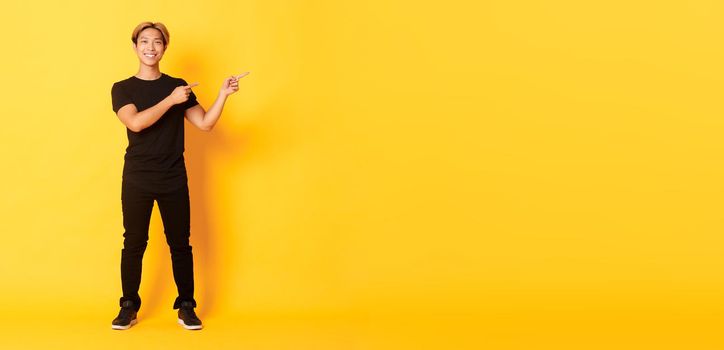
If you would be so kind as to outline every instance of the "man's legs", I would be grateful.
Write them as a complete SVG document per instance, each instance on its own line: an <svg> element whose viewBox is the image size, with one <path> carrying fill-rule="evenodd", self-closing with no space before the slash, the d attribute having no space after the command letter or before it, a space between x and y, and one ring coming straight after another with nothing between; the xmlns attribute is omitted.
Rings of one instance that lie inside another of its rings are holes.
<svg viewBox="0 0 724 350"><path fill-rule="evenodd" d="M161 216L163 221L166 238L171 254L174 279L176 283L178 291L178 296L175 301L173 308L178 309L184 301L191 302L194 308L197 302L193 299L194 291L193 263L192 248L189 243L190 233L190 207L188 185L186 184L171 192L158 194L157 199Z"/></svg>
<svg viewBox="0 0 724 350"><path fill-rule="evenodd" d="M125 230L121 261L121 275L123 295L120 300L121 307L126 300L133 300L136 312L140 307L141 301L138 293L141 279L142 263L142 259L147 246L149 225L154 201L152 194L146 192L124 179L122 186L122 200L123 222Z"/></svg>

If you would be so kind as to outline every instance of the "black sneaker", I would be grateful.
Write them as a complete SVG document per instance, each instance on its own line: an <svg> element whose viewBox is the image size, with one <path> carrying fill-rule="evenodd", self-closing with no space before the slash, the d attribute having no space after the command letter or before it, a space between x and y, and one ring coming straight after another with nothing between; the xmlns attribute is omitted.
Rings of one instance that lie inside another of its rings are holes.
<svg viewBox="0 0 724 350"><path fill-rule="evenodd" d="M122 306L118 315L112 322L112 329L123 330L130 328L133 325L137 323L137 313L134 308L134 304L132 300L127 300L122 303Z"/></svg>
<svg viewBox="0 0 724 350"><path fill-rule="evenodd" d="M202 323L200 319L196 316L192 302L186 301L181 303L178 312L178 323L182 325L184 328L192 330L197 330L202 328Z"/></svg>

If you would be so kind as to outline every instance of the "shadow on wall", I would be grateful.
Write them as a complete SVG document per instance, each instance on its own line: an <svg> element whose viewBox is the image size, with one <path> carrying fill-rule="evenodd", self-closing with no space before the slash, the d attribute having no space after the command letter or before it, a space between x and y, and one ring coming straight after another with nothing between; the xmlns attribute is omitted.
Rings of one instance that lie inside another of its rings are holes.
<svg viewBox="0 0 724 350"><path fill-rule="evenodd" d="M211 175L214 165L209 160L209 155L215 154L219 152L229 152L240 153L245 151L243 136L231 135L217 125L212 133L208 133L198 130L187 121L186 126L186 149L185 156L189 182L189 187L191 202L191 244L193 248L196 285L196 298L199 303L199 315L204 316L213 312L218 300L223 299L228 288L225 284L229 277L222 275L219 263L223 261L230 261L223 254L231 253L237 256L242 255L237 246L232 253L220 248L224 243L225 238L232 234L236 235L241 233L221 232L219 227L230 227L230 224L217 222L219 220L231 220L233 213L212 212L212 208L224 208L226 205L219 205L219 200L213 197L213 193L217 193L219 189L231 184L218 183L212 180ZM202 103L206 109L211 103Z"/></svg>
<svg viewBox="0 0 724 350"><path fill-rule="evenodd" d="M186 142L185 155L191 200L191 243L193 247L196 282L199 305L198 313L200 317L213 314L219 301L223 302L233 295L227 295L230 288L228 281L232 278L243 278L248 266L225 267L221 263L245 261L241 257L247 247L233 246L233 252L225 241L231 237L248 234L247 232L223 232L219 229L233 227L233 221L245 222L246 212L238 198L225 198L223 204L220 198L214 198L213 194L237 185L230 182L242 178L247 165L253 162L274 162L284 153L292 149L296 141L290 130L285 132L269 125L276 123L284 125L279 119L293 117L288 105L275 100L269 101L252 115L242 116L246 121L241 132L225 126L225 121L243 118L230 112L229 104L242 103L244 84L240 83L240 90L228 99L222 116L212 132L202 132L186 121ZM182 62L195 62L193 66L180 66L180 72L191 77L201 77L205 84L215 84L212 99L199 101L207 110L213 102L224 77L210 77L198 64L204 60L189 53L182 55ZM225 164L223 168L228 169L239 176L222 176L230 183L219 183L216 176L211 177L214 169L219 167L209 159L218 159L212 155L223 155L222 159L231 159L235 164ZM219 207L225 212L211 212ZM236 271L231 275L223 273L230 270Z"/></svg>

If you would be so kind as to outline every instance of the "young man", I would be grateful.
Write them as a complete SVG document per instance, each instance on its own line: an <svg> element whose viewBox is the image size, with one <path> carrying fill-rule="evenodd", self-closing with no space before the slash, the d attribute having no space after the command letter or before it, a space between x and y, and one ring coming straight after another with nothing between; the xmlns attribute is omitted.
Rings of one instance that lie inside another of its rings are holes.
<svg viewBox="0 0 724 350"><path fill-rule="evenodd" d="M127 129L128 145L124 159L121 194L124 230L124 237L121 261L122 296L120 300L121 310L112 323L112 329L128 329L138 321L136 316L141 304L139 293L143 255L147 246L149 225L154 199L158 204L163 222L166 239L171 251L173 275L179 293L172 308L178 309L178 323L187 329L202 329L202 324L194 311L195 306L192 249L189 243L190 231L190 208L186 169L184 157L184 116L194 126L205 131L211 131L219 118L227 98L238 90L238 80L249 72L224 79L216 101L207 112L198 102L192 88L199 83L188 84L182 79L172 77L160 71L159 63L169 45L169 32L162 23L142 22L134 29L132 35L133 48L139 60L139 70L135 75L115 83L111 90L113 110Z"/></svg>

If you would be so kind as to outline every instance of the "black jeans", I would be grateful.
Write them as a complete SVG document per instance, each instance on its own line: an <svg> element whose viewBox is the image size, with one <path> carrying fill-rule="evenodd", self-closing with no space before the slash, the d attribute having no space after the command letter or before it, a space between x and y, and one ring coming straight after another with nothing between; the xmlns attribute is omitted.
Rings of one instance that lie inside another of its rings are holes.
<svg viewBox="0 0 724 350"><path fill-rule="evenodd" d="M178 295L172 308L177 309L183 301L190 301L196 307L196 302L193 297L194 291L193 264L192 248L189 243L190 231L190 209L188 185L185 183L173 190L164 191L150 190L124 178L122 184L122 200L123 224L125 229L121 261L121 275L123 295L120 299L120 305L126 300L131 300L135 302L136 312L140 308L141 302L139 291L142 267L142 258L147 246L149 226L154 200L157 201L163 224L167 243L171 252L173 275L178 291Z"/></svg>

